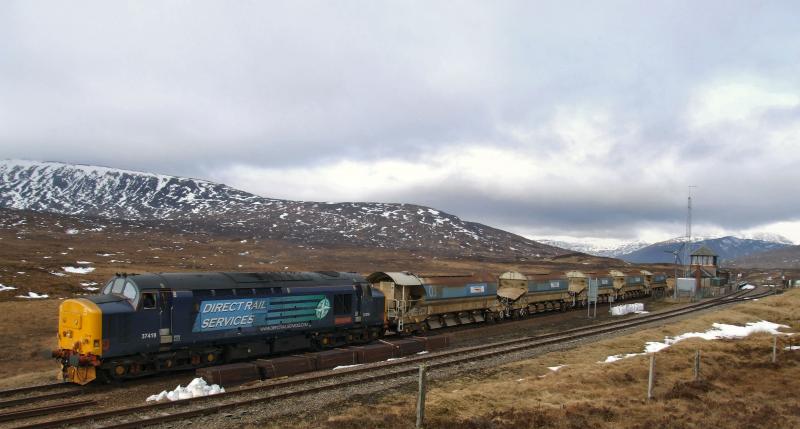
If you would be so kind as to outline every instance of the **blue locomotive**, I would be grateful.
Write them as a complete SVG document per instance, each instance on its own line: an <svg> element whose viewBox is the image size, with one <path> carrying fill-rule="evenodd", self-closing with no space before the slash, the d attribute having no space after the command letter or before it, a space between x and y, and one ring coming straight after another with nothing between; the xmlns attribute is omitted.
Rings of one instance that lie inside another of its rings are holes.
<svg viewBox="0 0 800 429"><path fill-rule="evenodd" d="M59 315L58 349L52 354L62 362L65 381L85 384L96 378L108 380L133 378L164 371L195 368L254 357L306 349L319 349L368 342L383 335L386 325L383 293L357 274L337 272L269 272L265 273L171 273L118 275L106 284L99 295L63 301Z"/></svg>

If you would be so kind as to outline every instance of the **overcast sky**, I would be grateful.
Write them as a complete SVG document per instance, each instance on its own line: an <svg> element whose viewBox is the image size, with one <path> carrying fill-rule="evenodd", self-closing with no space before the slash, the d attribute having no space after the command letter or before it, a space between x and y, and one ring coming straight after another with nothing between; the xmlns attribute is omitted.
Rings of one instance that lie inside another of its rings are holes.
<svg viewBox="0 0 800 429"><path fill-rule="evenodd" d="M330 201L416 202L527 236L657 240L684 234L687 185L695 185L695 231L704 234L745 231L776 231L800 243L800 3L755 1L507 2L388 2L116 1L74 2L25 0L0 2L0 157L102 165L209 179L269 197Z"/></svg>

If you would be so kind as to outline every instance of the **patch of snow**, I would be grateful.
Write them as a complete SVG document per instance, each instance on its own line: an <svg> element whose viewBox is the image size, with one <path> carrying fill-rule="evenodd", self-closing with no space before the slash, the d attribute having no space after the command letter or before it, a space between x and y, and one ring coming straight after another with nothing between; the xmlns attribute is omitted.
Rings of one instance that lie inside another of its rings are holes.
<svg viewBox="0 0 800 429"><path fill-rule="evenodd" d="M85 290L91 291L95 291L99 289L100 288L94 287L84 287Z"/></svg>
<svg viewBox="0 0 800 429"><path fill-rule="evenodd" d="M68 266L70 267L62 267L62 268L65 272L77 274L86 274L90 273L96 269L93 267L74 267Z"/></svg>
<svg viewBox="0 0 800 429"><path fill-rule="evenodd" d="M333 370L345 369L350 368L361 366L363 364L354 364L350 365L343 365L334 367Z"/></svg>
<svg viewBox="0 0 800 429"><path fill-rule="evenodd" d="M86 287L98 285L98 283L96 282L91 281L87 282L80 282L80 285L84 287Z"/></svg>
<svg viewBox="0 0 800 429"><path fill-rule="evenodd" d="M800 346L786 346L788 347L784 347L784 350L792 351L796 350L800 350Z"/></svg>
<svg viewBox="0 0 800 429"><path fill-rule="evenodd" d="M415 354L419 355L427 354L430 352L426 351L422 351Z"/></svg>
<svg viewBox="0 0 800 429"><path fill-rule="evenodd" d="M744 290L751 290L755 289L755 286L751 284L748 284L743 286L739 289Z"/></svg>
<svg viewBox="0 0 800 429"><path fill-rule="evenodd" d="M750 322L743 326L732 325L728 324L714 323L711 329L704 332L690 332L679 335L675 337L665 337L664 342L646 342L643 353L634 353L609 356L602 363L608 363L623 359L657 352L667 348L681 341L691 338L700 338L705 340L728 339L736 339L743 338L755 333L766 333L774 335L792 335L788 333L783 333L778 330L780 328L789 328L789 326L774 323L762 320L757 322Z"/></svg>
<svg viewBox="0 0 800 429"><path fill-rule="evenodd" d="M116 254L112 253L98 253L97 256L106 257L114 256Z"/></svg>
<svg viewBox="0 0 800 429"><path fill-rule="evenodd" d="M58 272L51 272L49 273L55 276L62 277L68 276L66 274Z"/></svg>
<svg viewBox="0 0 800 429"><path fill-rule="evenodd" d="M563 365L560 365L552 367L548 367L548 369L554 372L556 372L560 369L566 366L566 364L561 364Z"/></svg>
<svg viewBox="0 0 800 429"><path fill-rule="evenodd" d="M1 284L0 285L0 292L12 290L16 290L17 289L16 287L8 286Z"/></svg>
<svg viewBox="0 0 800 429"><path fill-rule="evenodd" d="M46 294L40 294L33 292L28 292L28 294L27 295L23 295L17 296L17 298L34 299L42 299L50 297Z"/></svg>
<svg viewBox="0 0 800 429"><path fill-rule="evenodd" d="M611 307L611 316L618 316L627 314L631 313L644 311L644 303L632 303L630 304L625 304Z"/></svg>
<svg viewBox="0 0 800 429"><path fill-rule="evenodd" d="M65 232L66 234L71 235L75 235L79 233L80 231L76 229L67 229Z"/></svg>
<svg viewBox="0 0 800 429"><path fill-rule="evenodd" d="M163 391L158 394L149 396L146 400L147 402L167 400L174 401L219 394L225 392L224 388L216 384L208 385L206 381L202 378L195 378L185 387L178 385L173 391Z"/></svg>
<svg viewBox="0 0 800 429"><path fill-rule="evenodd" d="M86 265L93 264L93 262L87 261L78 261L75 263L82 265Z"/></svg>

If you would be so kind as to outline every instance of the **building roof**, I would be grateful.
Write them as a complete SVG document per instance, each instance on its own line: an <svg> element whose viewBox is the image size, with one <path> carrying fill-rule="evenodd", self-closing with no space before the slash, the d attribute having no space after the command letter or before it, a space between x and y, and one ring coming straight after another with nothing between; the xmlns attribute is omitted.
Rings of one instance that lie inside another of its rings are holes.
<svg viewBox="0 0 800 429"><path fill-rule="evenodd" d="M691 256L719 256L716 254L710 249L704 245L698 249L691 254Z"/></svg>

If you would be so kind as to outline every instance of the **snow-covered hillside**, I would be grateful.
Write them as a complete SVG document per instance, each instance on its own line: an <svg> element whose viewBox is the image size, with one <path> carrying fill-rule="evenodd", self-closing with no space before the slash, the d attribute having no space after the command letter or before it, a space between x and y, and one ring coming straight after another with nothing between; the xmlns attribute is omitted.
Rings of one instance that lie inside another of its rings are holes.
<svg viewBox="0 0 800 429"><path fill-rule="evenodd" d="M632 252L649 245L650 243L642 241L627 241L596 239L585 239L582 241L540 239L536 241L546 244L557 247L597 256L616 258L624 254Z"/></svg>
<svg viewBox="0 0 800 429"><path fill-rule="evenodd" d="M477 223L464 221L457 217L431 208L409 204L304 202L264 198L223 185L201 180L93 166L74 165L54 162L0 160L0 207L63 214L164 223L186 230L200 229L320 245L352 245L404 249L424 249L434 252L450 252L465 255L493 255L505 257L540 258L562 254L564 250Z"/></svg>

